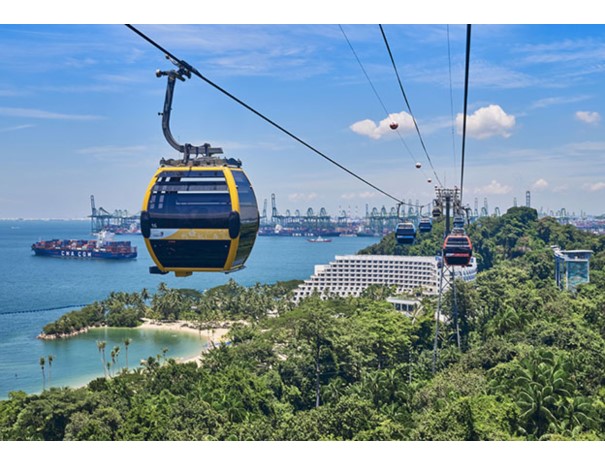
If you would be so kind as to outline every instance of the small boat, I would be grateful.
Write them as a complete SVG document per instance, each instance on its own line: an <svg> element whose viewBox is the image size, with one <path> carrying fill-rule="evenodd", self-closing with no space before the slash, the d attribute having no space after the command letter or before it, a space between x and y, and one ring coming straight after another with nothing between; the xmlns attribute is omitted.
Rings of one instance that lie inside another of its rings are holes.
<svg viewBox="0 0 605 465"><path fill-rule="evenodd" d="M307 242L318 243L330 242L332 241L331 239L323 238L320 236L316 237L318 238L306 239L309 241Z"/></svg>

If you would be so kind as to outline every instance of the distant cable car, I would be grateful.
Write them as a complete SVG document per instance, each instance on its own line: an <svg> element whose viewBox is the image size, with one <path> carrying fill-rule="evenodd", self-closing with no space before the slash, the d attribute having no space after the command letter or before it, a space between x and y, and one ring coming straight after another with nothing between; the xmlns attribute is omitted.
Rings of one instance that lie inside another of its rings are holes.
<svg viewBox="0 0 605 465"><path fill-rule="evenodd" d="M426 233L431 231L432 229L432 223L431 219L427 217L423 217L422 219L421 217L418 227L420 233Z"/></svg>
<svg viewBox="0 0 605 465"><path fill-rule="evenodd" d="M446 237L443 247L443 254L445 263L449 266L469 266L472 255L472 245L468 236L462 232L453 232Z"/></svg>
<svg viewBox="0 0 605 465"><path fill-rule="evenodd" d="M393 121L392 121L389 126L392 130L396 130L398 127L399 126L397 122Z"/></svg>
<svg viewBox="0 0 605 465"><path fill-rule="evenodd" d="M413 244L415 242L416 232L416 228L412 222L403 222L398 224L396 229L395 236L397 243L405 245Z"/></svg>
<svg viewBox="0 0 605 465"><path fill-rule="evenodd" d="M416 166L417 169L420 169L422 165L420 164L422 163L417 162L415 166Z"/></svg>
<svg viewBox="0 0 605 465"><path fill-rule="evenodd" d="M457 215L454 217L453 224L453 228L462 229L464 229L465 224L465 220L463 216Z"/></svg>
<svg viewBox="0 0 605 465"><path fill-rule="evenodd" d="M150 256L156 265L150 268L150 273L163 274L174 272L178 277L188 276L195 272L229 272L242 269L254 245L259 227L259 215L256 198L253 189L238 160L212 157L223 152L221 148L211 148L208 143L201 146L181 145L174 140L170 131L169 122L175 79L184 80L190 73L181 66L178 71L156 72L157 77L167 75L168 79L162 124L164 135L171 146L183 154L183 160L162 160L146 191L141 212L141 231Z"/></svg>
<svg viewBox="0 0 605 465"><path fill-rule="evenodd" d="M428 178L427 181L428 183L432 183L432 179L430 178Z"/></svg>

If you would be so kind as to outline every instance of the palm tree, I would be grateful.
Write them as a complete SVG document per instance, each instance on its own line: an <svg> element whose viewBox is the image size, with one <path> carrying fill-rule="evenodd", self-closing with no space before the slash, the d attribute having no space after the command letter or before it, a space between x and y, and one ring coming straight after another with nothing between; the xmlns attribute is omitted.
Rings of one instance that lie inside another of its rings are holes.
<svg viewBox="0 0 605 465"><path fill-rule="evenodd" d="M106 365L105 356L106 341L97 341L97 347L99 351L102 355L102 363L104 371L104 376L107 377Z"/></svg>
<svg viewBox="0 0 605 465"><path fill-rule="evenodd" d="M157 354L157 359L161 366L161 359L163 358L165 362L166 354L168 352L168 348L167 347L163 347L162 350L162 354Z"/></svg>
<svg viewBox="0 0 605 465"><path fill-rule="evenodd" d="M128 371L128 348L132 341L133 340L129 338L125 338L123 342L125 347L126 368Z"/></svg>
<svg viewBox="0 0 605 465"><path fill-rule="evenodd" d="M111 367L114 367L117 363L117 359L120 351L120 347L118 346L114 346L114 347L110 354L111 358ZM108 366L110 366L109 364L108 362ZM114 368L114 372L115 374L115 370Z"/></svg>
<svg viewBox="0 0 605 465"><path fill-rule="evenodd" d="M114 349L113 349L115 360L113 360L113 363L117 365L120 351L120 346L114 346Z"/></svg>
<svg viewBox="0 0 605 465"><path fill-rule="evenodd" d="M49 387L51 383L51 370L52 364L54 360L54 359L53 355L48 355L47 359L48 359L49 377Z"/></svg>
<svg viewBox="0 0 605 465"><path fill-rule="evenodd" d="M44 370L46 361L44 357L41 357L39 361L40 366L41 368L43 380L43 392L45 389L45 372Z"/></svg>
<svg viewBox="0 0 605 465"><path fill-rule="evenodd" d="M166 283L164 282L160 282L160 283L158 286L158 292L162 293L166 293L169 289Z"/></svg>

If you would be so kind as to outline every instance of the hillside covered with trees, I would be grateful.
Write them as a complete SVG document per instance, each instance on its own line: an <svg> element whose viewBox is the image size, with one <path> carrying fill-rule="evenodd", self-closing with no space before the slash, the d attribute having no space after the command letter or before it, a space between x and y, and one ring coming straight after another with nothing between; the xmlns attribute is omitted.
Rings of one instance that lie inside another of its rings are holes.
<svg viewBox="0 0 605 465"><path fill-rule="evenodd" d="M456 295L447 292L442 310L449 320L440 327L437 354L434 350L436 300L424 298L423 311L411 318L394 310L384 299L391 289L370 287L361 298L309 298L294 307L288 299L295 283L243 288L233 282L203 293L175 291L162 287L141 312L169 319L187 319L201 324L226 319L243 321L230 329L229 342L207 352L200 366L167 360L152 362L113 377L100 378L79 389L51 388L36 396L14 391L8 400L0 402L0 440L537 440L605 440L605 237L594 236L548 218L538 219L535 210L515 207L501 217L483 218L468 228L481 272L474 283L456 283ZM570 294L555 287L553 276L554 260L550 246L556 244L565 249L592 248L591 281ZM406 248L396 245L392 234L362 253L434 255L440 249L443 226L437 223L432 234ZM454 300L458 311L458 329L452 317ZM138 308L136 300L125 309Z"/></svg>

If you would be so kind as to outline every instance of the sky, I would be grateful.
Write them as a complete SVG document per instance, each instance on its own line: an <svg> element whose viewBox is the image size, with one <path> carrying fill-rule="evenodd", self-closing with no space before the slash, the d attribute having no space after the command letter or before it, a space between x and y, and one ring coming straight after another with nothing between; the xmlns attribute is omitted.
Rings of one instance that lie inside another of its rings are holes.
<svg viewBox="0 0 605 465"><path fill-rule="evenodd" d="M100 23L85 16L62 24L41 17L29 22L20 15L0 26L0 153L4 175L0 187L0 218L82 218L90 214L90 195L105 210L140 211L145 191L160 159L179 156L165 141L160 124L167 78L156 78L155 69L174 69L162 53L122 24L129 22L174 55L195 67L200 73L317 150L397 199L428 205L439 182L449 188L461 185L462 125L466 31L465 20L415 23L384 14L373 21L330 21L296 21L228 23L221 15L201 25L178 18L162 24L161 17ZM572 213L605 214L605 26L596 24L478 23L472 25L463 189L463 203L507 210L515 201L524 206L526 190L531 192L531 206L546 212L563 208ZM331 214L363 215L366 208L394 207L395 201L332 164L196 76L176 84L170 129L179 143L207 143L240 160L255 189L260 211L275 193L278 212L324 208ZM395 65L394 69L379 24L383 27ZM400 125L395 131L388 126L393 120Z"/></svg>

